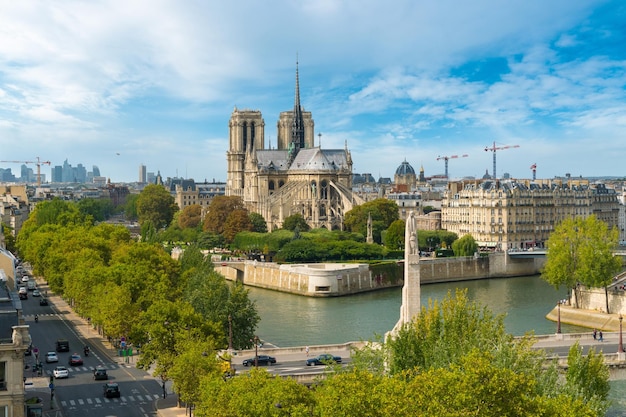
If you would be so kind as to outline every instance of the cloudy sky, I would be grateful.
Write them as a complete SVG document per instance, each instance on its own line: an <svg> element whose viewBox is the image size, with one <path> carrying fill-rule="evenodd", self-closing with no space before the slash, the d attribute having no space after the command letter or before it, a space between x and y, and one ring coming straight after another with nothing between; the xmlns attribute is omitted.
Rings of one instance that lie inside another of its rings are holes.
<svg viewBox="0 0 626 417"><path fill-rule="evenodd" d="M261 110L266 124L266 144L275 142L278 113L293 108L296 59L299 63L302 106L312 113L323 148L343 148L346 141L352 153L355 172L390 177L405 158L417 170L423 165L426 176L444 174L444 157L469 155L449 161L449 177L478 176L493 172L493 146L497 149L497 174L529 179L531 164L537 164L537 177L626 175L626 3L622 0L472 0L388 0L229 0L73 0L0 0L0 160L49 160L55 165L82 163L89 171L94 164L113 181L137 181L139 164L164 176L225 181L229 118L234 107ZM0 163L19 174L19 164Z"/></svg>

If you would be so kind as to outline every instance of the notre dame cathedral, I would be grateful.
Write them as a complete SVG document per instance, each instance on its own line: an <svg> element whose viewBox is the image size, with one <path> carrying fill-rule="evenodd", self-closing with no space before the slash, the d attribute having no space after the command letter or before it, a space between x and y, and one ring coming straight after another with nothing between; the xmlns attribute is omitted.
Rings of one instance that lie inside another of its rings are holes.
<svg viewBox="0 0 626 417"><path fill-rule="evenodd" d="M344 214L363 201L352 192L352 159L346 143L345 149L324 149L314 144L314 123L310 112L305 111L300 103L299 79L298 68L296 64L295 104L292 111L281 112L277 125L277 149L265 149L265 123L259 110L234 110L229 121L229 149L227 153L227 173L226 196L240 196L249 211L262 214L270 231L281 227L285 218L296 213L302 215L311 228L343 229Z"/></svg>

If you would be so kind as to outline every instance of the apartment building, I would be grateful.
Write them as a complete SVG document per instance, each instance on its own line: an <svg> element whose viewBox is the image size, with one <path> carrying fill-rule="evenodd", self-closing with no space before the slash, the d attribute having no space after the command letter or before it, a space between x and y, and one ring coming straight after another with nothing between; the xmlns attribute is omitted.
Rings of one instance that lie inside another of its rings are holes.
<svg viewBox="0 0 626 417"><path fill-rule="evenodd" d="M603 184L591 183L587 180L558 180L498 180L484 179L449 183L442 202L442 228L457 233L459 237L469 234L473 236L480 247L498 250L506 250L516 248L524 249L543 246L556 226L564 219L575 217L588 217L592 214L612 227L618 227L619 207L617 193Z"/></svg>

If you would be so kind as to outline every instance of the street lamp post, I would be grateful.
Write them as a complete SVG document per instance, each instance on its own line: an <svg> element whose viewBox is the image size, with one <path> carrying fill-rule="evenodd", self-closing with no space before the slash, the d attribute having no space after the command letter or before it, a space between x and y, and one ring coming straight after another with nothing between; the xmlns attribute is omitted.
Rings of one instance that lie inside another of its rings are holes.
<svg viewBox="0 0 626 417"><path fill-rule="evenodd" d="M618 353L620 354L624 352L623 346L622 331L622 324L623 318L621 314L619 316L619 338Z"/></svg>
<svg viewBox="0 0 626 417"><path fill-rule="evenodd" d="M557 334L561 334L561 322L560 309L561 301L559 300L557 304Z"/></svg>
<svg viewBox="0 0 626 417"><path fill-rule="evenodd" d="M255 351L255 368L259 369L258 368L258 340L259 340L258 336L255 335L253 341L254 339Z"/></svg>

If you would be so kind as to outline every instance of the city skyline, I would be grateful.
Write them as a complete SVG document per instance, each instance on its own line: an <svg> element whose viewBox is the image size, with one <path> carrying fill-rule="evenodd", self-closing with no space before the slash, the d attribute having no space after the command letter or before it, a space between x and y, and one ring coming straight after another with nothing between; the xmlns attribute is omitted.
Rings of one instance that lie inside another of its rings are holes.
<svg viewBox="0 0 626 417"><path fill-rule="evenodd" d="M316 144L328 149L350 148L355 172L390 178L405 159L418 171L422 165L427 176L444 175L444 157L469 155L448 161L450 178L491 175L493 152L484 149L520 145L496 151L498 177L532 178L531 165L536 164L538 179L569 175L576 177L624 176L619 167L626 150L626 35L626 5L617 0L552 1L510 1L504 9L499 1L487 0L472 3L395 0L391 3L325 1L293 3L284 0L265 5L241 0L222 5L204 3L95 1L80 5L62 0L50 4L29 0L5 4L0 23L0 160L33 161L37 156L55 166L67 159L101 167L102 175L116 182L136 182L140 164L163 176L225 181L228 121L234 107L261 110L265 122L266 146L275 145L278 114L293 108L296 61L299 61L301 103L315 121ZM0 164L17 172L19 165ZM49 179L51 169L41 168Z"/></svg>

